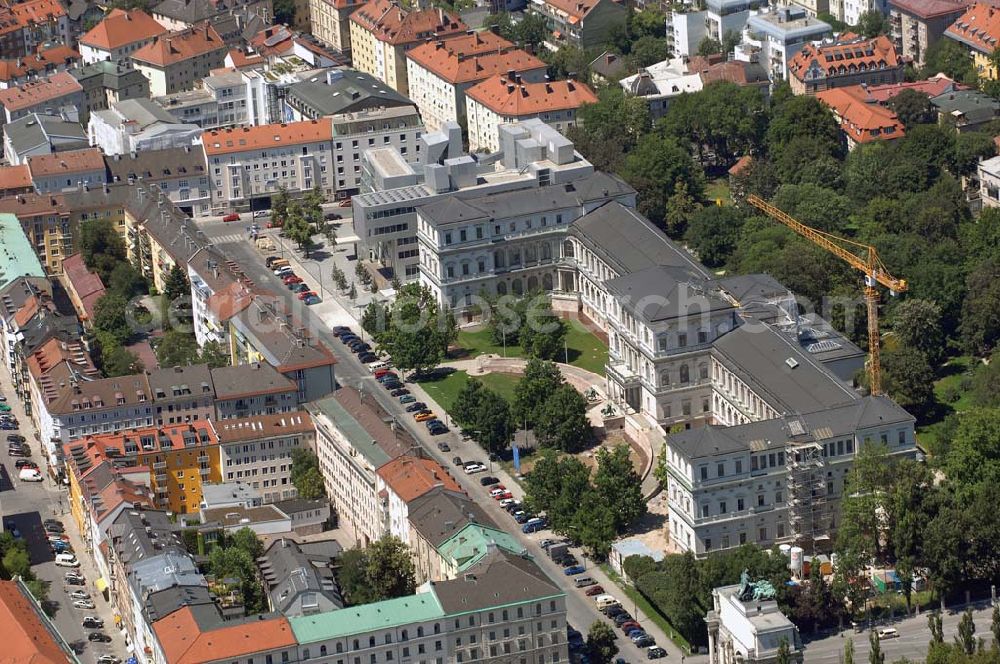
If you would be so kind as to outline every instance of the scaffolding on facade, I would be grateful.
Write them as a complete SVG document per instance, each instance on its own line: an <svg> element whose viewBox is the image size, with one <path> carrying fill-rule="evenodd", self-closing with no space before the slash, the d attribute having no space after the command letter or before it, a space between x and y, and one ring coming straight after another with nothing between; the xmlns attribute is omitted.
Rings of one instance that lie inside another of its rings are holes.
<svg viewBox="0 0 1000 664"><path fill-rule="evenodd" d="M788 501L788 517L792 536L797 544L814 554L830 541L830 512L825 469L826 465L822 445L816 441L798 442L792 440L786 443L785 456L787 473ZM800 436L806 432L791 430L793 437ZM793 421L792 426L802 427L801 422Z"/></svg>

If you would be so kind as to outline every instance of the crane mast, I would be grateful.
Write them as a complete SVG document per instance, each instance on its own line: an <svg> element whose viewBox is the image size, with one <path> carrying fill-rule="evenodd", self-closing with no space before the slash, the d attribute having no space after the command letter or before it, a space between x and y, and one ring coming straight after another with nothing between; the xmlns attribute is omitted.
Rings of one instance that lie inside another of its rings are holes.
<svg viewBox="0 0 1000 664"><path fill-rule="evenodd" d="M906 291L908 287L906 281L892 276L881 261L874 246L856 242L804 225L783 211L751 193L746 199L748 203L801 236L839 258L863 274L864 280L864 294L867 312L867 327L869 347L869 355L867 363L871 394L876 395L881 394L880 340L878 318L879 293L877 289L878 284L888 288L893 295Z"/></svg>

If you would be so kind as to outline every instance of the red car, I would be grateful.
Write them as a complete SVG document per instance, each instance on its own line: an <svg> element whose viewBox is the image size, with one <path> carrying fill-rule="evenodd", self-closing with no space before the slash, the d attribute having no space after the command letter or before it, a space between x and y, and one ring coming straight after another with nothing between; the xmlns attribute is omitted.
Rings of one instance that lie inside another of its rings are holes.
<svg viewBox="0 0 1000 664"><path fill-rule="evenodd" d="M513 497L510 491L504 491L503 493L497 494L493 496L495 501L496 500L498 501L506 499L512 499Z"/></svg>
<svg viewBox="0 0 1000 664"><path fill-rule="evenodd" d="M351 198L347 198L343 200L337 205L340 207L350 207L352 203L351 202Z"/></svg>
<svg viewBox="0 0 1000 664"><path fill-rule="evenodd" d="M311 291L302 291L304 292L299 293L298 298L300 300L304 300L311 295L316 296L315 292Z"/></svg>
<svg viewBox="0 0 1000 664"><path fill-rule="evenodd" d="M296 275L292 274L287 276L283 278L283 284L288 285L302 282L302 278Z"/></svg>
<svg viewBox="0 0 1000 664"><path fill-rule="evenodd" d="M602 594L604 594L604 590L602 586L597 585L591 587L586 590L585 595L588 596L596 596Z"/></svg>
<svg viewBox="0 0 1000 664"><path fill-rule="evenodd" d="M273 221L267 223L267 228L282 228L284 222L281 220L273 220Z"/></svg>
<svg viewBox="0 0 1000 664"><path fill-rule="evenodd" d="M239 221L240 217L239 213L231 213L223 216L223 222L230 222Z"/></svg>

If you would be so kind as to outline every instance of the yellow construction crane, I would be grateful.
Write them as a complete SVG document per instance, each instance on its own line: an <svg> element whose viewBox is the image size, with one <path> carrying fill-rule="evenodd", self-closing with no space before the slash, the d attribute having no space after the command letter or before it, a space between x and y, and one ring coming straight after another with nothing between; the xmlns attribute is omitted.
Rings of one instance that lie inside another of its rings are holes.
<svg viewBox="0 0 1000 664"><path fill-rule="evenodd" d="M869 345L868 369L870 377L870 390L873 395L881 395L880 340L878 322L878 307L879 295L875 284L880 284L889 289L892 296L907 290L907 281L891 276L879 258L875 247L839 237L807 226L752 193L746 198L747 202L808 240L840 258L864 274L864 292L867 309L867 322Z"/></svg>

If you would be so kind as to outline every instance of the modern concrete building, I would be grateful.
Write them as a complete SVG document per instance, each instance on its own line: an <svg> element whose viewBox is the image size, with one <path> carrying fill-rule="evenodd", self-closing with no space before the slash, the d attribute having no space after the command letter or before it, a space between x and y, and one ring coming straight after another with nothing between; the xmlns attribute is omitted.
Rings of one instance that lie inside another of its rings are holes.
<svg viewBox="0 0 1000 664"><path fill-rule="evenodd" d="M12 165L26 164L29 157L82 149L89 146L86 131L78 122L65 120L62 116L33 113L3 126L4 155L8 163Z"/></svg>
<svg viewBox="0 0 1000 664"><path fill-rule="evenodd" d="M965 12L966 4L943 0L889 0L888 5L892 39L898 53L905 59L911 59L915 67L923 67L928 49L942 37L947 29Z"/></svg>
<svg viewBox="0 0 1000 664"><path fill-rule="evenodd" d="M732 35L738 36L743 32L750 17L769 4L764 0L708 0L700 11L673 11L668 12L667 27L668 39L674 46L673 53L675 57L690 57L698 55L698 49L702 41L707 38L713 39L721 43Z"/></svg>
<svg viewBox="0 0 1000 664"><path fill-rule="evenodd" d="M770 11L760 13L748 19L741 44L737 46L734 55L735 59L751 62L755 60L766 69L772 82L782 81L788 79L788 66L793 57L811 41L823 39L833 33L830 25L817 19L803 8L796 5L776 7Z"/></svg>
<svg viewBox="0 0 1000 664"><path fill-rule="evenodd" d="M135 98L112 103L109 109L93 112L88 123L88 133L90 144L99 147L107 155L115 155L189 147L196 143L203 131L199 126L180 122L151 99Z"/></svg>
<svg viewBox="0 0 1000 664"><path fill-rule="evenodd" d="M199 88L178 92L161 97L157 97L153 100L180 122L188 124L195 124L204 129L210 129L243 125L248 122L248 107L243 75L237 71L227 71L204 77Z"/></svg>
<svg viewBox="0 0 1000 664"><path fill-rule="evenodd" d="M1000 157L992 157L992 158L984 160L979 163L977 171L980 184L980 198L984 207L1000 207Z"/></svg>
<svg viewBox="0 0 1000 664"><path fill-rule="evenodd" d="M551 33L544 43L551 50L557 50L564 45L570 45L586 50L603 46L607 43L610 32L617 26L624 25L627 8L623 5L612 0L541 0L529 4L529 11L544 18Z"/></svg>

